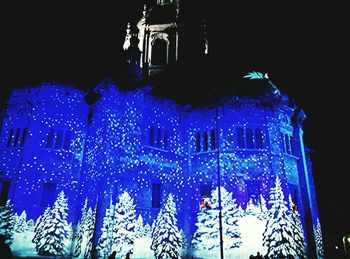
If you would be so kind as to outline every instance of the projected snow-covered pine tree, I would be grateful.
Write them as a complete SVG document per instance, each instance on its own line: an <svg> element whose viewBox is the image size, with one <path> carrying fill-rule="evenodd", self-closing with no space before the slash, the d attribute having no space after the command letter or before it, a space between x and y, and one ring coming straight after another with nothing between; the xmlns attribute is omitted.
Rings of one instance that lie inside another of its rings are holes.
<svg viewBox="0 0 350 259"><path fill-rule="evenodd" d="M84 234L86 227L86 222L87 208L87 204L88 200L86 199L85 199L83 207L81 211L81 218L77 225L76 229L75 238L76 236L75 240L73 254L74 257L79 257L81 253Z"/></svg>
<svg viewBox="0 0 350 259"><path fill-rule="evenodd" d="M143 219L141 214L140 213L136 221L135 230L135 237L138 238L143 237L145 236L145 232L144 228Z"/></svg>
<svg viewBox="0 0 350 259"><path fill-rule="evenodd" d="M152 243L151 248L154 252L154 255L156 259L163 258L161 259L170 258L180 258L180 250L182 246L182 239L177 224L177 214L176 203L175 205L173 194L169 193L164 207L157 218L152 237Z"/></svg>
<svg viewBox="0 0 350 259"><path fill-rule="evenodd" d="M314 228L315 238L316 245L317 255L319 259L324 258L324 247L322 235L321 225L319 219L320 218L317 218L316 225Z"/></svg>
<svg viewBox="0 0 350 259"><path fill-rule="evenodd" d="M268 202L272 206L269 210L269 218L266 224L264 233L263 234L263 246L267 247L267 256L270 258L277 258L280 256L285 257L288 255L293 254L292 243L293 245L293 231L291 227L290 219L288 215L288 207L286 206L287 202L284 200L284 196L281 185L281 179L277 176L275 180L275 186L271 188L269 195L270 198Z"/></svg>
<svg viewBox="0 0 350 259"><path fill-rule="evenodd" d="M194 249L200 251L212 251L218 252L220 247L219 236L219 210L218 187L212 191L212 209L205 209L198 212L197 217L197 224L196 222L197 229L193 236L192 243ZM229 249L238 248L242 243L240 230L237 224L241 214L238 208L235 200L232 196L232 193L227 191L223 186L221 188L222 223L222 228L224 244L224 249Z"/></svg>
<svg viewBox="0 0 350 259"><path fill-rule="evenodd" d="M113 235L114 215L114 206L111 198L109 208L106 209L105 215L103 219L103 225L101 229L101 235L98 241L97 248L97 252L99 257L104 258L108 257L111 254L112 250L113 238L112 233Z"/></svg>
<svg viewBox="0 0 350 259"><path fill-rule="evenodd" d="M306 258L305 241L304 237L304 233L299 213L296 206L293 202L291 195L289 193L289 213L291 226L293 233L293 237L292 248L294 251L293 255L298 258Z"/></svg>
<svg viewBox="0 0 350 259"><path fill-rule="evenodd" d="M39 245L38 253L41 255L52 255L57 256L66 254L67 250L65 243L69 229L67 220L68 200L65 196L64 192L62 190L58 195L58 196L52 208L47 216L43 218L43 225L40 231L39 239L37 241Z"/></svg>
<svg viewBox="0 0 350 259"><path fill-rule="evenodd" d="M5 243L10 245L12 244L14 228L15 226L15 218L13 210L13 205L11 202L11 200L7 200L5 206L0 206L0 235L3 235L5 238Z"/></svg>
<svg viewBox="0 0 350 259"><path fill-rule="evenodd" d="M97 200L93 211L91 208L92 207L89 207L86 218L86 227L85 231L86 239L86 244L84 254L84 258L88 258L92 257L91 251L92 253L93 240L93 236L95 229L96 218L97 208L97 204L98 204Z"/></svg>
<svg viewBox="0 0 350 259"><path fill-rule="evenodd" d="M119 197L119 201L118 201L115 206L113 234L112 232L113 242L112 251L117 251L117 256L123 258L128 254L132 253L134 248L135 232L134 233L136 222L136 213L134 201L130 196L128 192L124 191Z"/></svg>
<svg viewBox="0 0 350 259"><path fill-rule="evenodd" d="M25 210L18 216L18 217L16 221L15 227L14 230L15 232L20 233L24 232L28 228L27 223L27 216Z"/></svg>
<svg viewBox="0 0 350 259"><path fill-rule="evenodd" d="M39 254L43 253L42 250L43 243L41 242L43 239L44 227L50 216L50 207L46 207L46 208L43 214L39 216L36 222L34 229L34 236L32 240L32 241L35 245L36 252Z"/></svg>

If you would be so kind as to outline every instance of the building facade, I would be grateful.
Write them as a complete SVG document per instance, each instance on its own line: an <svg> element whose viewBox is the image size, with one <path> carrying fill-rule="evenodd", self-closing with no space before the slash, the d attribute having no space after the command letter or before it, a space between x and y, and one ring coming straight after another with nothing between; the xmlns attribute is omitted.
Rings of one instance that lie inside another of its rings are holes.
<svg viewBox="0 0 350 259"><path fill-rule="evenodd" d="M258 252L271 257L290 254L312 258L316 256L322 257L322 239L318 234L319 220L310 153L303 141L303 122L306 117L303 111L283 94L266 78L256 78L251 74L249 79L264 80L269 86L263 94L255 97L241 96L229 96L206 106L194 107L152 94L152 86L145 84L134 89L124 90L108 78L90 91L83 91L71 86L46 83L33 87L13 91L8 103L2 126L0 144L1 211L10 206L15 219L9 237L13 251L19 255L65 255L76 258L96 254L103 259L114 250L122 257L129 253L132 258L160 258L168 251L174 251L168 258L211 258L225 253L225 257L244 258ZM124 49L129 51L128 60L133 72L144 71L147 76L157 73L171 61L177 61L178 27L172 22L160 23L145 10L136 34L128 27ZM179 11L178 3L160 1L152 12L167 9L177 18ZM48 218L55 219L54 229L62 223L62 236L50 231L43 219L48 207ZM56 238L56 248L40 245L49 243L42 233ZM299 233L294 233L291 223L296 218L300 220ZM20 228L20 217L27 222L24 230ZM204 55L209 47L204 45Z"/></svg>

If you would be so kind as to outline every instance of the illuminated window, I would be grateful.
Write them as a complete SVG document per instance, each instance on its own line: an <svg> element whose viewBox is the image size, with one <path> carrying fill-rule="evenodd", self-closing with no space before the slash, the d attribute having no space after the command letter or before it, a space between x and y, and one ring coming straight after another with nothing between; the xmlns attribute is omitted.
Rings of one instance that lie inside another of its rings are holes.
<svg viewBox="0 0 350 259"><path fill-rule="evenodd" d="M153 183L152 186L152 208L160 208L161 204L161 184L159 183Z"/></svg>
<svg viewBox="0 0 350 259"><path fill-rule="evenodd" d="M47 140L46 145L47 148L51 148L53 147L54 137L55 139L54 129L50 128L52 129L49 129Z"/></svg>
<svg viewBox="0 0 350 259"><path fill-rule="evenodd" d="M214 130L211 130L211 135L210 133L211 137L211 150L215 150L217 145L216 142L216 135Z"/></svg>
<svg viewBox="0 0 350 259"><path fill-rule="evenodd" d="M20 129L18 128L16 131L16 133L14 141L13 146L16 147L18 143L20 133Z"/></svg>
<svg viewBox="0 0 350 259"><path fill-rule="evenodd" d="M244 129L240 127L240 128L237 129L237 140L238 148L243 148L241 149L245 148L244 132Z"/></svg>
<svg viewBox="0 0 350 259"><path fill-rule="evenodd" d="M66 150L69 150L71 142L71 134L68 130L65 134L64 144L63 148Z"/></svg>
<svg viewBox="0 0 350 259"><path fill-rule="evenodd" d="M201 137L199 131L196 135L196 152L200 152L201 150Z"/></svg>
<svg viewBox="0 0 350 259"><path fill-rule="evenodd" d="M290 147L290 154L293 155L293 140L292 136L289 137Z"/></svg>
<svg viewBox="0 0 350 259"><path fill-rule="evenodd" d="M203 150L206 151L208 150L208 133L206 132L204 132L203 137Z"/></svg>
<svg viewBox="0 0 350 259"><path fill-rule="evenodd" d="M151 125L149 135L149 145L152 146L154 145L154 129Z"/></svg>
<svg viewBox="0 0 350 259"><path fill-rule="evenodd" d="M5 206L6 204L7 198L8 200L8 195L11 182L9 181L0 181L0 187L1 191L0 196L1 194L0 199L0 206Z"/></svg>
<svg viewBox="0 0 350 259"><path fill-rule="evenodd" d="M168 147L168 134L167 130L164 130L163 139L163 143L164 149L167 149Z"/></svg>
<svg viewBox="0 0 350 259"><path fill-rule="evenodd" d="M288 154L292 154L292 137L286 134L284 136L284 152Z"/></svg>
<svg viewBox="0 0 350 259"><path fill-rule="evenodd" d="M167 44L165 40L161 39L157 38L159 39L155 39L155 40L152 47L152 52L151 63L154 65L163 65L167 63Z"/></svg>
<svg viewBox="0 0 350 259"><path fill-rule="evenodd" d="M55 200L56 184L54 183L44 183L42 192L40 206L43 207L52 206Z"/></svg>
<svg viewBox="0 0 350 259"><path fill-rule="evenodd" d="M157 140L156 147L157 147L161 148L162 146L162 129L158 127L157 130Z"/></svg>
<svg viewBox="0 0 350 259"><path fill-rule="evenodd" d="M202 198L206 197L210 197L211 195L211 185L207 184L203 184L205 185L201 185L200 190L200 194Z"/></svg>
<svg viewBox="0 0 350 259"><path fill-rule="evenodd" d="M254 148L253 137L253 133L252 129L248 128L246 130L246 144L248 149L252 149Z"/></svg>
<svg viewBox="0 0 350 259"><path fill-rule="evenodd" d="M23 131L21 140L20 145L21 147L24 146L27 134L27 130L29 129L25 128Z"/></svg>
<svg viewBox="0 0 350 259"><path fill-rule="evenodd" d="M55 149L60 149L62 147L63 135L63 131L61 130L59 130L57 134L56 140L55 143Z"/></svg>
<svg viewBox="0 0 350 259"><path fill-rule="evenodd" d="M254 205L260 205L260 181L254 180L247 180L245 181L246 185L247 203L250 199L251 201Z"/></svg>
<svg viewBox="0 0 350 259"><path fill-rule="evenodd" d="M262 131L259 129L255 129L255 134L254 138L255 144L256 149L261 149L263 148L262 135Z"/></svg>
<svg viewBox="0 0 350 259"><path fill-rule="evenodd" d="M10 131L10 133L8 137L7 147L10 147L14 132L14 131L13 127Z"/></svg>

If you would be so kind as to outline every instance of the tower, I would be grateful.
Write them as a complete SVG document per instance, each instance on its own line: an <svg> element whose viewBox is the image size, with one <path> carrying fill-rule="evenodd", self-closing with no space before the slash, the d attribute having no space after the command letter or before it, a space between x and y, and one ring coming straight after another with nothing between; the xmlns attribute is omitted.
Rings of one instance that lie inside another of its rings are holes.
<svg viewBox="0 0 350 259"><path fill-rule="evenodd" d="M142 16L139 21L135 24L128 23L123 48L126 52L131 45L131 40L133 36L139 38L138 47L141 53L140 67L142 68L144 77L156 75L163 71L170 65L179 61L194 60L199 56L208 54L208 44L205 20L203 17L192 17L189 11L190 7L183 5L180 0L157 0L156 4L149 7L145 4L143 9Z"/></svg>

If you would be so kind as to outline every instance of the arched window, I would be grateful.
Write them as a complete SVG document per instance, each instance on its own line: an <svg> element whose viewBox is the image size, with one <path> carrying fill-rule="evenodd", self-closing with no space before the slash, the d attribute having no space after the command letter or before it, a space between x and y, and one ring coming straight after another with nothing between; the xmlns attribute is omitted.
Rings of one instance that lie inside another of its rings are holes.
<svg viewBox="0 0 350 259"><path fill-rule="evenodd" d="M152 52L151 63L154 65L163 65L167 63L167 42L164 40L159 38L154 40L152 48Z"/></svg>
<svg viewBox="0 0 350 259"><path fill-rule="evenodd" d="M10 133L8 137L7 147L10 147L12 139L14 133L14 129L12 128L10 131Z"/></svg>
<svg viewBox="0 0 350 259"><path fill-rule="evenodd" d="M201 150L201 139L199 131L196 135L196 152L200 152Z"/></svg>
<svg viewBox="0 0 350 259"><path fill-rule="evenodd" d="M168 134L167 130L164 130L163 142L164 148L165 149L169 148L168 147Z"/></svg>
<svg viewBox="0 0 350 259"><path fill-rule="evenodd" d="M284 136L285 140L285 153L290 154L290 140L288 135L287 134Z"/></svg>
<svg viewBox="0 0 350 259"><path fill-rule="evenodd" d="M49 131L47 139L46 147L48 148L52 148L55 135L54 134L54 129L51 128Z"/></svg>
<svg viewBox="0 0 350 259"><path fill-rule="evenodd" d="M237 142L238 148L243 148L245 147L244 142L245 142L244 139L244 132L243 128L238 128L237 131Z"/></svg>
<svg viewBox="0 0 350 259"><path fill-rule="evenodd" d="M157 141L156 146L161 148L162 146L162 129L158 127L157 130Z"/></svg>
<svg viewBox="0 0 350 259"><path fill-rule="evenodd" d="M262 137L262 131L259 129L255 129L255 145L256 149L261 149L263 148Z"/></svg>
<svg viewBox="0 0 350 259"><path fill-rule="evenodd" d="M217 146L216 141L216 137L215 130L211 130L211 135L210 133L211 137L211 150L215 150Z"/></svg>
<svg viewBox="0 0 350 259"><path fill-rule="evenodd" d="M205 131L203 135L203 150L206 151L208 150L208 133Z"/></svg>
<svg viewBox="0 0 350 259"><path fill-rule="evenodd" d="M63 131L61 130L59 130L57 134L57 136L55 144L55 149L60 149L62 147L63 135Z"/></svg>
<svg viewBox="0 0 350 259"><path fill-rule="evenodd" d="M71 134L68 130L65 134L64 144L63 147L65 150L69 150L71 142Z"/></svg>
<svg viewBox="0 0 350 259"><path fill-rule="evenodd" d="M24 128L24 131L23 131L21 140L20 145L21 147L24 146L27 134L27 128Z"/></svg>
<svg viewBox="0 0 350 259"><path fill-rule="evenodd" d="M247 148L252 149L254 148L253 137L253 133L252 129L248 128L246 130L246 140Z"/></svg>
<svg viewBox="0 0 350 259"><path fill-rule="evenodd" d="M15 139L13 145L15 148L17 146L19 138L20 131L19 127L16 132Z"/></svg>
<svg viewBox="0 0 350 259"><path fill-rule="evenodd" d="M152 146L154 145L154 129L151 125L150 127L149 138L149 145Z"/></svg>

